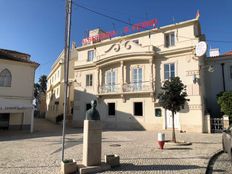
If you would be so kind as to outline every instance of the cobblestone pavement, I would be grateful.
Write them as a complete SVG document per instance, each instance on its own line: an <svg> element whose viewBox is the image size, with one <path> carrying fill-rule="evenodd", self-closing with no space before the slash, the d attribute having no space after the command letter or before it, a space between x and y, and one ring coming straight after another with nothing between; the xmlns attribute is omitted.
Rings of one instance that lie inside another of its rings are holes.
<svg viewBox="0 0 232 174"><path fill-rule="evenodd" d="M231 174L232 172L232 163L230 159L229 158L227 153L223 153L223 152L215 156L215 157L212 161L211 168L208 173L209 174Z"/></svg>
<svg viewBox="0 0 232 174"><path fill-rule="evenodd" d="M193 142L191 146L177 146L173 144L165 144L164 150L159 149L157 142L157 131L103 131L102 148L102 161L105 154L118 154L120 157L121 167L103 173L105 174L118 173L138 173L167 174L171 173L190 174L204 174L209 160L210 156L221 148L221 134L177 133L177 140ZM49 122L41 119L36 121L36 129L35 133L31 134L27 132L19 131L0 131L0 174L55 174L59 173L61 157L61 126L52 124ZM66 139L65 158L73 158L79 163L81 163L82 155L82 130L69 129L67 132ZM166 138L170 140L171 132L167 131L161 131L166 134Z"/></svg>

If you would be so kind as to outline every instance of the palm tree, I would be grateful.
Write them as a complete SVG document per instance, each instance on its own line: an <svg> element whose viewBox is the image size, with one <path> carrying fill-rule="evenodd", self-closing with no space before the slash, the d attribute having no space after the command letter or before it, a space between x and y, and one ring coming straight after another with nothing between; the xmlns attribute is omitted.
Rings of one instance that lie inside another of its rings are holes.
<svg viewBox="0 0 232 174"><path fill-rule="evenodd" d="M45 93L47 89L47 76L46 75L42 75L39 79L40 89L41 92Z"/></svg>
<svg viewBox="0 0 232 174"><path fill-rule="evenodd" d="M35 83L34 86L34 98L36 98L37 99L39 95L40 87L41 86L37 83Z"/></svg>

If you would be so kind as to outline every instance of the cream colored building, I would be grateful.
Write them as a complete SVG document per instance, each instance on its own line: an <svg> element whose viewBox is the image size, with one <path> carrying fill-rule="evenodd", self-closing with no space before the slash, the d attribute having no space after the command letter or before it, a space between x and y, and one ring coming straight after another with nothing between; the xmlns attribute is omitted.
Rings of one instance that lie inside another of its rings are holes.
<svg viewBox="0 0 232 174"><path fill-rule="evenodd" d="M58 116L63 114L64 107L63 102L64 104L64 51L62 51L55 62L52 66L51 71L47 78L47 85L46 100L47 110L46 114L46 118L54 122L58 121L62 121L60 119L56 120ZM68 103L67 101L68 107L67 116L67 120L72 121L73 103L74 99L73 98L73 87L75 82L74 81L74 73L73 68L74 64L74 60L77 55L77 52L75 48L75 42L74 44L73 42L70 56L69 67L69 76L68 97Z"/></svg>
<svg viewBox="0 0 232 174"><path fill-rule="evenodd" d="M33 132L33 122L34 112L32 103L33 99L34 79L35 71L39 64L30 60L30 55L23 53L18 52L9 50L0 49L0 128L13 129L30 129L30 127Z"/></svg>
<svg viewBox="0 0 232 174"><path fill-rule="evenodd" d="M200 65L204 64L203 57L195 57L195 45L200 41L204 39L204 35L202 35L198 18L191 20L128 35L108 39L93 43L87 44L77 48L78 54L74 67L74 77L76 81L74 92L75 97L74 106L73 125L79 127L83 126L83 122L86 110L90 108L90 101L95 98L98 102L98 109L105 128L116 129L134 129L159 130L172 128L172 120L171 113L163 109L158 102L158 94L164 81L174 76L179 76L187 88L188 97L190 100L186 105L184 109L177 113L175 117L175 125L178 130L200 132L204 132L204 114L205 110L204 97L204 79L203 74L200 69Z"/></svg>

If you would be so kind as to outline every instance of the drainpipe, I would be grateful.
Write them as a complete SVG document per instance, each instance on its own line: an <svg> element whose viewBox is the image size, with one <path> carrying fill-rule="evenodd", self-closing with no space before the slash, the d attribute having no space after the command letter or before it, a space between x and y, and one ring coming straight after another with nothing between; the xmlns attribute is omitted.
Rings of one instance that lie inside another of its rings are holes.
<svg viewBox="0 0 232 174"><path fill-rule="evenodd" d="M222 72L223 84L223 90L225 93L225 81L224 68L224 63L221 63L222 68Z"/></svg>

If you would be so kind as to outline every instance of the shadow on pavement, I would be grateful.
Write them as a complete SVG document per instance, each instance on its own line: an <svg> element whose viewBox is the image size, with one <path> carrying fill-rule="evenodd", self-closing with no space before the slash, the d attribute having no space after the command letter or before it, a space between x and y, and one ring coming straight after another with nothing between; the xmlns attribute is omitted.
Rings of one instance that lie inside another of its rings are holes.
<svg viewBox="0 0 232 174"><path fill-rule="evenodd" d="M176 148L164 148L164 150L192 150L192 148L178 148L174 147Z"/></svg>
<svg viewBox="0 0 232 174"><path fill-rule="evenodd" d="M60 124L56 124L45 119L40 119L36 118L35 121L34 133L30 133L30 130L0 130L0 141L11 141L24 139L28 139L44 137L61 136L62 136L62 125ZM80 129L69 128L67 126L66 130L66 134L75 134L84 132Z"/></svg>
<svg viewBox="0 0 232 174"><path fill-rule="evenodd" d="M28 166L14 166L10 167L8 166L4 167L0 167L0 169L4 169L15 168L23 169L32 168L49 168L56 167L60 167L60 165L55 165L41 166L30 166L26 165Z"/></svg>
<svg viewBox="0 0 232 174"><path fill-rule="evenodd" d="M152 170L157 171L157 170L164 171L164 170L167 171L184 170L191 170L196 169L203 168L205 167L201 167L196 165L136 165L129 163L123 163L125 164L121 164L121 166L117 168L113 168L112 171L154 171Z"/></svg>

